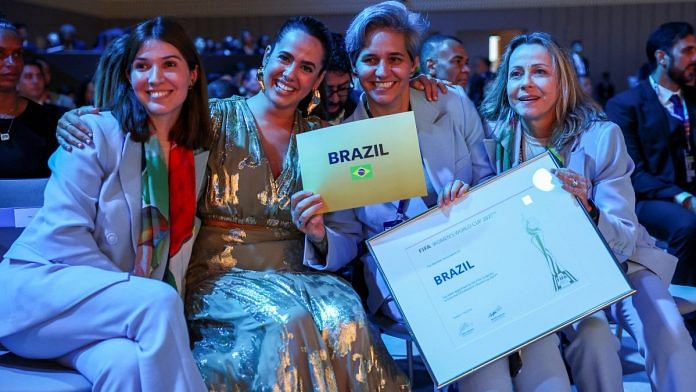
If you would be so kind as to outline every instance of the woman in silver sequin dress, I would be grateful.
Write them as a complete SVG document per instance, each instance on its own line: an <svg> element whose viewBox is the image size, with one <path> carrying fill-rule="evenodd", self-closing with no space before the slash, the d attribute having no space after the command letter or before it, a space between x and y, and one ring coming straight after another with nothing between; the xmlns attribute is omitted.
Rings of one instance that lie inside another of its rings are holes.
<svg viewBox="0 0 696 392"><path fill-rule="evenodd" d="M186 309L194 345L193 352L210 390L257 391L396 391L408 388L408 382L390 357L376 334L371 331L360 300L348 284L336 276L311 270L303 266L303 235L292 224L290 214L290 196L301 188L295 140L295 134L316 128L317 123L303 119L297 110L298 103L320 85L327 56L328 32L322 23L306 16L289 20L281 29L273 46L267 49L259 75L264 91L247 100L238 97L210 102L214 140L208 165L208 185L199 201L198 212L203 224L195 245L187 277Z"/></svg>

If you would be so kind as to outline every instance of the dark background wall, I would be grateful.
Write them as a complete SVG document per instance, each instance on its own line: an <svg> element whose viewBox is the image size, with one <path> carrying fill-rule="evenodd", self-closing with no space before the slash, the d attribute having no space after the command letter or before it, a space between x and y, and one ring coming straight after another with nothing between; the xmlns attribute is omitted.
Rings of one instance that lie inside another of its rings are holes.
<svg viewBox="0 0 696 392"><path fill-rule="evenodd" d="M634 73L645 60L644 47L645 41L650 32L661 23L674 20L685 20L696 25L696 1L670 3L596 6L531 8L436 12L428 13L432 31L456 35L463 39L471 56L487 56L488 35L512 30L531 31L539 30L551 33L562 45L569 45L572 40L579 39L583 41L593 80L597 81L602 72L609 71L618 90L626 89L626 77ZM79 35L91 45L100 31L108 27L132 25L139 20L109 20L20 3L13 0L0 0L0 10L11 20L29 23L32 35L44 35L51 31L56 31L61 24L68 22L78 27ZM192 35L210 36L218 40L228 34L238 35L241 29L249 29L257 35L265 33L272 35L287 17L281 16L267 17L179 18ZM344 31L353 15L317 15L334 31Z"/></svg>

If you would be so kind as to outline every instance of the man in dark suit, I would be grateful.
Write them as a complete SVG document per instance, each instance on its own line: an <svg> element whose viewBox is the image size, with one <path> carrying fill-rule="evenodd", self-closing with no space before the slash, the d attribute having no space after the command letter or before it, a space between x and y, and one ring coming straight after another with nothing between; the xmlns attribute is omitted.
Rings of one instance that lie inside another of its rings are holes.
<svg viewBox="0 0 696 392"><path fill-rule="evenodd" d="M686 92L684 87L696 77L696 39L692 25L682 22L670 22L662 25L650 35L646 47L646 53L652 70L649 78L635 87L616 96L607 102L606 111L610 119L622 128L629 153L636 164L632 178L637 198L636 209L639 221L655 236L669 243L669 252L678 257L679 261L673 282L680 284L693 284L696 271L696 171L695 157L696 153L696 99L691 92Z"/></svg>

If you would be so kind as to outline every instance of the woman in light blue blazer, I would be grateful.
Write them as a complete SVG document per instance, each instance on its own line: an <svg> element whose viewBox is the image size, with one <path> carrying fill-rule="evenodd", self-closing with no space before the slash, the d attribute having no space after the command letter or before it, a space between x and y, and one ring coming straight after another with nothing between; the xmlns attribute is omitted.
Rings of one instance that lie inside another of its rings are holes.
<svg viewBox="0 0 696 392"><path fill-rule="evenodd" d="M565 190L578 198L591 216L637 291L635 295L612 306L611 313L615 320L635 338L641 353L646 359L646 369L654 391L690 391L696 384L696 355L681 316L667 289L676 265L676 259L655 246L655 241L638 222L634 210L635 197L630 178L634 165L627 152L621 131L582 90L568 54L545 32L514 37L507 48L496 79L482 105L483 116L488 120L486 148L498 174L549 149L562 161L563 167L556 172ZM619 343L610 331L605 313L599 312L563 330L571 342L565 351L577 388L583 391L623 391L621 362L618 355Z"/></svg>
<svg viewBox="0 0 696 392"><path fill-rule="evenodd" d="M139 25L125 42L123 59L114 77L115 103L110 111L83 117L93 134L94 149L75 150L72 154L60 149L50 159L52 174L46 188L44 206L4 257L0 269L0 343L15 354L29 358L53 359L82 373L97 390L137 391L141 390L204 391L205 387L191 354L181 298L176 289L181 287L196 229L195 203L199 178L207 156L193 152L208 143L208 119L206 90L200 59L181 26L167 19L156 18Z"/></svg>
<svg viewBox="0 0 696 392"><path fill-rule="evenodd" d="M473 105L460 90L452 89L435 102L428 102L422 93L409 88L408 82L418 63L417 56L421 35L427 26L421 17L398 2L388 1L367 8L354 18L346 34L346 45L356 74L364 91L359 104L354 113L347 121L352 121L413 110L426 177L427 196L378 204L322 215L316 213L322 206L321 195L303 191L295 194L292 199L293 222L306 234L305 264L316 269L334 271L346 265L358 255L358 243L381 232L394 223L416 215L437 204L446 205L463 195L469 187L492 175L493 171L482 144L483 134L481 122ZM558 347L558 339L553 335L529 346L521 353L524 360L523 371L513 380L510 374L508 358L504 358L464 378L460 385L460 390L481 390L488 387L498 390L535 390L541 385L553 391L569 391L570 386ZM367 303L371 313L380 312L396 320L402 318L372 257L363 255L366 282L369 289Z"/></svg>

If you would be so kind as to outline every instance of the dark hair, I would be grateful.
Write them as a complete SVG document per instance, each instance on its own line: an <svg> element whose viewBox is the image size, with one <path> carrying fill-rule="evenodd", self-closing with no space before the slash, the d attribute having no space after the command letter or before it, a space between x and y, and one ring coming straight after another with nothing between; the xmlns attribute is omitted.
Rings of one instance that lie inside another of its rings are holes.
<svg viewBox="0 0 696 392"><path fill-rule="evenodd" d="M210 98L228 98L234 95L238 95L239 91L237 87L230 81L225 79L220 78L208 84L207 90Z"/></svg>
<svg viewBox="0 0 696 392"><path fill-rule="evenodd" d="M279 41L290 31L299 30L319 40L324 50L324 55L322 59L321 71L325 70L327 66L330 53L332 52L332 38L330 32L324 23L315 18L308 16L298 16L289 19L282 25L272 44L272 50Z"/></svg>
<svg viewBox="0 0 696 392"><path fill-rule="evenodd" d="M480 56L476 58L483 62L489 68L490 68L492 64L490 60L486 57Z"/></svg>
<svg viewBox="0 0 696 392"><path fill-rule="evenodd" d="M330 52L328 63L326 70L329 71L341 73L351 73L351 63L347 53L343 36L339 33L331 32L331 39L332 49Z"/></svg>
<svg viewBox="0 0 696 392"><path fill-rule="evenodd" d="M37 67L41 76L45 83L45 76L43 72L43 69L39 61L35 58L25 58L24 61L23 65L24 67L28 66L32 66Z"/></svg>
<svg viewBox="0 0 696 392"><path fill-rule="evenodd" d="M420 50L420 60L421 72L426 72L427 66L427 60L431 59L434 60L435 52L438 47L443 43L447 41L453 41L463 46L463 42L459 39L453 36L449 35L438 34L434 34L427 38L422 44Z"/></svg>
<svg viewBox="0 0 696 392"><path fill-rule="evenodd" d="M198 70L198 77L189 91L176 124L170 131L169 139L182 146L191 149L203 147L207 148L210 138L208 102L205 75L200 58L192 42L181 25L171 19L160 17L156 17L140 24L131 32L126 41L118 78L115 82L116 97L113 103L112 112L119 122L124 132L131 132L131 137L134 141L143 142L149 140L148 114L133 92L128 79L135 56L145 42L152 40L157 40L168 43L178 49L187 63L190 70Z"/></svg>
<svg viewBox="0 0 696 392"><path fill-rule="evenodd" d="M651 71L655 69L657 65L655 54L655 50L661 50L667 52L673 48L677 41L690 35L694 35L694 29L688 22L669 22L661 25L650 35L646 44L646 53Z"/></svg>
<svg viewBox="0 0 696 392"><path fill-rule="evenodd" d="M126 67L123 65L125 46L128 39L128 35L122 35L110 42L103 51L97 66L94 77L94 106L102 108L110 109L114 107L114 102L116 98L117 88L121 77L120 72Z"/></svg>
<svg viewBox="0 0 696 392"><path fill-rule="evenodd" d="M8 20L3 18L0 18L0 30L10 31L11 32L18 36L19 36L18 28L12 23Z"/></svg>

